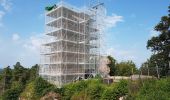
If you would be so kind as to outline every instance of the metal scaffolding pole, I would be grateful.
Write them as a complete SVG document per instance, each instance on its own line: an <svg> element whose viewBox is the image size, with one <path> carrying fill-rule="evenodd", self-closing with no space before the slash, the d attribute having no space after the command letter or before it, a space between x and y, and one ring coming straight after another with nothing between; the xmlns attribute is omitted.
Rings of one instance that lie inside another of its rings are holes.
<svg viewBox="0 0 170 100"><path fill-rule="evenodd" d="M57 3L55 8L50 11L47 11L45 15L45 27L46 37L45 43L42 43L41 64L40 63L39 75L50 82L60 87L64 84L71 82L76 81L80 79L84 79L86 74L88 74L88 76L93 76L93 77L98 73L98 69L100 58L100 29L99 29L97 20L99 11L98 6L99 8L100 4L97 4L96 6L89 9L83 9L83 11L61 1L62 2Z"/></svg>

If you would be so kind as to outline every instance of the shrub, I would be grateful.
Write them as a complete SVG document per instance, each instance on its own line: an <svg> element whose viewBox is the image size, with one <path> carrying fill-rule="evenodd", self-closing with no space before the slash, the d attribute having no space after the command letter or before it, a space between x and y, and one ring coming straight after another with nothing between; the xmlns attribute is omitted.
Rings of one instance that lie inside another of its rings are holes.
<svg viewBox="0 0 170 100"><path fill-rule="evenodd" d="M160 80L147 80L145 81L143 86L139 91L139 92L136 97L137 100L142 100L140 99L145 100L169 100L170 96L169 93L170 95L170 80L168 79L162 79Z"/></svg>
<svg viewBox="0 0 170 100"><path fill-rule="evenodd" d="M73 83L68 84L63 87L64 94L63 95L63 99L66 100L70 100L70 99L74 94L79 92L83 90L87 87L87 82L82 80L83 81L80 81Z"/></svg>
<svg viewBox="0 0 170 100"><path fill-rule="evenodd" d="M34 85L36 86L34 86L35 90L35 94L40 97L43 96L45 89L47 89L51 87L53 87L55 86L49 83L45 80L44 80L40 77L38 77L35 81Z"/></svg>
<svg viewBox="0 0 170 100"><path fill-rule="evenodd" d="M12 88L14 89L10 89L6 91L5 92L2 97L2 100L18 100L18 98L20 94L22 91L21 90L23 89L19 88Z"/></svg>
<svg viewBox="0 0 170 100"><path fill-rule="evenodd" d="M104 92L102 96L102 100L118 100L120 96L121 97L124 96L128 94L128 81L122 80L118 83L114 83L110 86L107 87Z"/></svg>
<svg viewBox="0 0 170 100"><path fill-rule="evenodd" d="M102 100L117 100L118 98L117 94L118 90L117 92L116 89L111 87L107 87L109 88L106 88L102 95Z"/></svg>
<svg viewBox="0 0 170 100"><path fill-rule="evenodd" d="M103 93L105 89L105 86L101 84L90 84L90 85L87 89L86 91L91 100L99 100L102 96Z"/></svg>
<svg viewBox="0 0 170 100"><path fill-rule="evenodd" d="M24 100L38 100L38 97L35 95L34 82L33 80L32 82L28 83L25 88L23 92L21 93L20 98Z"/></svg>
<svg viewBox="0 0 170 100"><path fill-rule="evenodd" d="M118 95L119 97L124 96L128 94L128 81L124 80L121 80L115 88L117 89L118 93Z"/></svg>
<svg viewBox="0 0 170 100"><path fill-rule="evenodd" d="M92 100L89 98L90 97L86 95L88 94L84 91L80 91L82 92L76 93L71 97L71 100Z"/></svg>

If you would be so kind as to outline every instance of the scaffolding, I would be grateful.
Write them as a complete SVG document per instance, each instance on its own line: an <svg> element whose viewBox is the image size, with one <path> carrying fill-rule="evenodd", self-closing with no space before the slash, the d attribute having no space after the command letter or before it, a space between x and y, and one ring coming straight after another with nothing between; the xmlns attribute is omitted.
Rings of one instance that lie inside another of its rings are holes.
<svg viewBox="0 0 170 100"><path fill-rule="evenodd" d="M45 39L42 44L41 49L41 58L40 62L39 75L43 78L52 83L60 87L64 84L76 81L82 79L86 79L90 77L94 77L98 72L98 67L100 64L100 29L98 29L99 25L97 22L98 9L97 6L86 9L81 10L70 5L62 1L55 5L55 8L50 11L46 11L45 16L45 32L46 36Z"/></svg>

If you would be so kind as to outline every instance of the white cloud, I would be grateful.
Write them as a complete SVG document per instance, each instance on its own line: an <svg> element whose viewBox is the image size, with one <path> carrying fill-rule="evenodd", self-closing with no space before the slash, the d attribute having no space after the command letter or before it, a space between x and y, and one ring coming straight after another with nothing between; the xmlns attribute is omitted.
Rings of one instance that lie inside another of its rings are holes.
<svg viewBox="0 0 170 100"><path fill-rule="evenodd" d="M150 30L150 37L158 36L159 34L160 33L154 30Z"/></svg>
<svg viewBox="0 0 170 100"><path fill-rule="evenodd" d="M3 10L10 11L11 10L11 6L12 4L10 0L0 0L0 5L5 9Z"/></svg>
<svg viewBox="0 0 170 100"><path fill-rule="evenodd" d="M15 41L19 40L20 38L20 36L19 35L15 33L15 34L12 35L12 40Z"/></svg>
<svg viewBox="0 0 170 100"><path fill-rule="evenodd" d="M40 46L42 41L42 34L37 34L39 35L31 36L28 40L27 39L23 45L24 48L31 51L31 52L35 52L33 53L38 52L38 54L40 50Z"/></svg>
<svg viewBox="0 0 170 100"><path fill-rule="evenodd" d="M123 16L115 15L117 14L113 14L110 16L106 16L104 19L104 23L102 24L106 25L104 27L107 31L107 29L112 28L116 26L118 22L123 22Z"/></svg>
<svg viewBox="0 0 170 100"><path fill-rule="evenodd" d="M18 33L17 35L16 33L11 35L11 38L5 37L1 39L0 40L0 44L1 44L3 49L0 49L0 67L4 67L8 65L12 66L13 65L18 61L21 62L22 65L26 67L30 67L35 64L39 64L40 60L40 47L41 41L42 37L41 39L42 34L35 33L27 38L25 37L21 37ZM10 51L12 50L13 52ZM5 42L5 46L4 44Z"/></svg>
<svg viewBox="0 0 170 100"><path fill-rule="evenodd" d="M4 26L3 25L2 20L6 13L10 11L11 10L11 6L12 4L10 0L0 0L0 6L4 9L0 11L0 27Z"/></svg>

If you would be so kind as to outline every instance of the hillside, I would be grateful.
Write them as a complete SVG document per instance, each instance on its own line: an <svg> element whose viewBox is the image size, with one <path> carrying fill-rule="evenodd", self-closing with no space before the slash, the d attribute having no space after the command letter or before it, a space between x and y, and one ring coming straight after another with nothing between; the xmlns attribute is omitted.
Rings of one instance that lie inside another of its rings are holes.
<svg viewBox="0 0 170 100"><path fill-rule="evenodd" d="M131 80L122 80L119 82L113 83L109 85L104 83L103 84L103 80L99 75L98 77L87 80L83 80L68 84L67 84L60 88L58 88L54 85L51 84L44 80L40 77L38 77L37 72L38 65L33 66L30 68L24 68L20 63L16 63L16 65L14 65L14 70L9 67L5 68L2 75L0 79L1 88L0 93L0 100L18 100L20 97L20 100L53 100L57 98L59 100L118 100L118 98L123 97L127 100L153 100L151 99L158 100L168 100L169 97L170 99L170 78L161 78L160 80L154 79L147 79L141 80L141 79L133 81Z"/></svg>

